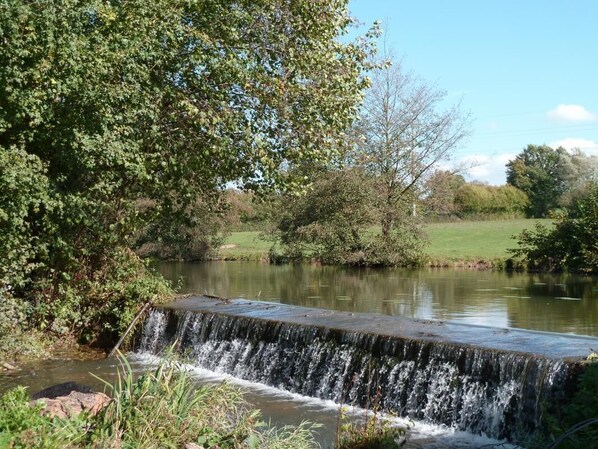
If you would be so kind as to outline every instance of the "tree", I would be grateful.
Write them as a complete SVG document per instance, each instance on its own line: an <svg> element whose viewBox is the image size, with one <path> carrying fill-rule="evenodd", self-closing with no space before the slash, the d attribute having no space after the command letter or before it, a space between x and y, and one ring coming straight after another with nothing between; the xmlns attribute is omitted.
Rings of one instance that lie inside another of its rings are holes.
<svg viewBox="0 0 598 449"><path fill-rule="evenodd" d="M371 180L359 169L346 169L344 170L320 171L305 195L287 195L281 199L285 206L280 208L282 212L277 219L275 237L282 245L285 252L284 256L289 259L302 259L306 257L312 257L326 263L336 263L354 265L368 265L367 250L366 230L374 223L375 211L371 208L372 188Z"/></svg>
<svg viewBox="0 0 598 449"><path fill-rule="evenodd" d="M293 163L324 160L334 154L356 114L367 81L364 75L370 44L348 43L339 39L350 24L345 1L229 1L136 0L126 1L76 0L33 2L10 0L0 3L0 147L4 160L27 154L54 207L38 211L33 208L19 218L34 240L41 237L38 223L49 222L55 233L42 250L32 253L27 245L16 259L26 259L29 290L18 293L45 307L41 321L51 323L61 301L71 301L64 308L83 310L82 298L90 298L91 284L119 271L115 268L142 225L184 218L196 203L233 180L255 189L295 181L281 174L281 168ZM118 320L121 305L114 305L113 319ZM140 208L141 200L151 201L152 208Z"/></svg>
<svg viewBox="0 0 598 449"><path fill-rule="evenodd" d="M462 175L457 174L447 170L435 170L431 175L427 177L423 190L424 194L423 203L427 215L437 217L448 217L455 214L457 210L455 203L455 195L459 188L466 183Z"/></svg>
<svg viewBox="0 0 598 449"><path fill-rule="evenodd" d="M381 214L380 223L383 237L387 238L398 221L402 201L410 203L419 195L419 190L427 175L437 168L440 162L448 160L452 153L469 133L469 115L463 112L459 103L444 109L446 98L445 92L421 81L406 71L402 65L396 61L385 65L373 73L372 87L368 91L358 127L362 138L358 149L359 161L378 181L379 203Z"/></svg>
<svg viewBox="0 0 598 449"><path fill-rule="evenodd" d="M560 271L567 270L577 272L598 273L598 184L591 183L585 196L577 202L570 216L561 216L553 229L537 224L535 230L524 230L517 238L519 248L510 251L517 257L523 257L531 270L554 271Z"/></svg>
<svg viewBox="0 0 598 449"><path fill-rule="evenodd" d="M566 167L565 171L568 175L566 182L566 190L559 200L559 205L568 209L572 209L576 202L588 194L588 190L592 183L598 182L598 156L590 156L585 154L578 149L574 149L568 153L565 161Z"/></svg>
<svg viewBox="0 0 598 449"><path fill-rule="evenodd" d="M546 217L550 210L558 207L560 199L567 189L567 179L571 179L571 172L568 168L568 155L565 149L560 147L555 150L546 145L528 145L516 158L507 164L507 183L525 192L529 198L528 215L534 217Z"/></svg>

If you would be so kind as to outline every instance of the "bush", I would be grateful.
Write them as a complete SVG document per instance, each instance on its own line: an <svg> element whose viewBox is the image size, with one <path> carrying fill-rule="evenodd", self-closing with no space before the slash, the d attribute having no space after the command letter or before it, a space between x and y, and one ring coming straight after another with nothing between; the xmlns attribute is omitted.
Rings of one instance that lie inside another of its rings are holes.
<svg viewBox="0 0 598 449"><path fill-rule="evenodd" d="M575 272L598 273L598 214L598 184L592 184L586 196L577 202L571 216L561 216L553 229L537 224L535 230L526 230L516 237L519 247L510 251L517 257L522 257L527 263L529 270L556 271L568 270Z"/></svg>
<svg viewBox="0 0 598 449"><path fill-rule="evenodd" d="M159 303L173 298L173 293L169 283L160 276L151 272L143 261L130 250L116 248L104 262L101 269L88 276L83 275L65 279L58 283L57 293L48 285L52 280L41 279L30 297L32 306L30 319L39 328L61 335L72 336L82 343L92 343L102 346L111 346L126 329L135 316L147 302Z"/></svg>
<svg viewBox="0 0 598 449"><path fill-rule="evenodd" d="M550 435L547 441L540 441L537 445L542 448L559 449L573 449L594 447L598 441L598 363L594 361L588 364L585 371L579 378L577 390L570 402L564 409L561 416L548 415L547 420Z"/></svg>
<svg viewBox="0 0 598 449"><path fill-rule="evenodd" d="M478 184L465 184L457 190L455 197L455 204L458 215L462 217L497 217L510 218L523 216L528 203L528 199L526 194L520 190L510 185L498 186L494 186Z"/></svg>
<svg viewBox="0 0 598 449"><path fill-rule="evenodd" d="M399 449L403 446L398 440L406 435L406 429L399 427L394 427L375 412L370 415L363 424L358 424L348 421L346 414L341 410L341 420L346 422L342 423L337 431L337 439L335 449Z"/></svg>
<svg viewBox="0 0 598 449"><path fill-rule="evenodd" d="M0 292L0 362L30 356L40 356L45 354L45 348L42 342L43 338L37 331L24 327L27 321L29 304L14 298L7 292Z"/></svg>
<svg viewBox="0 0 598 449"><path fill-rule="evenodd" d="M343 170L320 174L308 192L301 196L288 196L280 200L284 205L284 211L276 224L275 238L281 243L286 259L295 260L311 257L328 264L340 264L363 265L367 243L364 238L364 234L373 222L371 203L371 185L364 173L358 170Z"/></svg>

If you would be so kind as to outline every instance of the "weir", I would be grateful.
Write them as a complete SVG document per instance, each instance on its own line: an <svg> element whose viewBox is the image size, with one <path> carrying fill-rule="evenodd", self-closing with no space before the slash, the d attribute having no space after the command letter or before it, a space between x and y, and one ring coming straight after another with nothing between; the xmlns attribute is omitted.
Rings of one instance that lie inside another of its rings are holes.
<svg viewBox="0 0 598 449"><path fill-rule="evenodd" d="M368 408L376 408L414 419L443 424L471 432L516 441L528 435L540 425L542 413L555 404L563 404L574 393L577 378L584 366L580 361L598 342L596 338L418 320L372 314L358 314L246 300L222 300L205 297L192 297L153 309L145 322L137 349L141 352L159 353L175 341L193 364L210 370L300 394Z"/></svg>

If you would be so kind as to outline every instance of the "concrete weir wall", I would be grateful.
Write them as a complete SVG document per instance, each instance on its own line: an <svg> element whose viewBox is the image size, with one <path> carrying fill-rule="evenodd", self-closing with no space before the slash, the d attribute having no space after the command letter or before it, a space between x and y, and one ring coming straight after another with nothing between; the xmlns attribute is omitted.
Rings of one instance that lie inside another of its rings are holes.
<svg viewBox="0 0 598 449"><path fill-rule="evenodd" d="M598 347L596 338L418 320L372 314L358 314L246 300L223 300L205 297L191 297L154 309L146 320L137 351L158 353L176 340L193 363L204 368L309 396L362 406L373 406L402 415L494 437L519 440L540 426L542 413L553 404L562 404L574 391L577 378L584 365L579 361L593 347Z"/></svg>

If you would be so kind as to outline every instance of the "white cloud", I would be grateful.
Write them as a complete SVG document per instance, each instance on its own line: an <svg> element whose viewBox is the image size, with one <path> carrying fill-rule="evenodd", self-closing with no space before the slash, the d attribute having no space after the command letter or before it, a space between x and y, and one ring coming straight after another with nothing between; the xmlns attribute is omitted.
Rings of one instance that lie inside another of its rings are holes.
<svg viewBox="0 0 598 449"><path fill-rule="evenodd" d="M583 152L588 155L598 155L598 142L592 140L580 138L567 138L557 141L553 142L549 144L552 148L556 148L560 146L568 150L570 150L578 148Z"/></svg>
<svg viewBox="0 0 598 449"><path fill-rule="evenodd" d="M506 181L506 164L511 160L515 158L516 154L506 153L501 154L485 155L474 155L468 156L460 161L465 165L470 167L467 171L467 178L472 181L475 180L485 182L492 185L503 185Z"/></svg>
<svg viewBox="0 0 598 449"><path fill-rule="evenodd" d="M555 108L547 112L547 116L551 119L557 121L580 122L597 121L598 117L597 115L587 110L584 106L572 104L560 104Z"/></svg>

